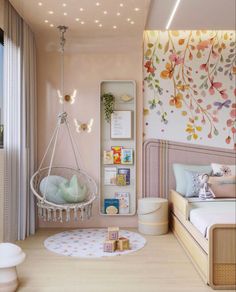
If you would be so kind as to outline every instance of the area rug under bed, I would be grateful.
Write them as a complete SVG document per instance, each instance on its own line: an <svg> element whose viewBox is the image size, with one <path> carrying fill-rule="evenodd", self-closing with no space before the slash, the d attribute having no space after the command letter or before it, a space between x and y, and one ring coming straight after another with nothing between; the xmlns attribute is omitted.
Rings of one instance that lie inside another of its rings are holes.
<svg viewBox="0 0 236 292"><path fill-rule="evenodd" d="M107 235L107 229L76 229L59 233L49 237L44 241L44 245L47 249L51 251L62 255L74 257L89 258L96 258L110 256L115 256L127 254L134 252L144 247L146 241L144 237L137 233L125 230L120 230L120 236L128 238L130 241L130 245L131 249L124 251L118 251L111 253L103 252L103 243Z"/></svg>

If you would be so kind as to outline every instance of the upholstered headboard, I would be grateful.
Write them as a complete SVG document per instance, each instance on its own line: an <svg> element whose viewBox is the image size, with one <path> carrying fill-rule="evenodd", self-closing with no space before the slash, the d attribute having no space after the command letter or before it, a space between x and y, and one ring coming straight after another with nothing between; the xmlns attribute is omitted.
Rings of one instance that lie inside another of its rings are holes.
<svg viewBox="0 0 236 292"><path fill-rule="evenodd" d="M172 167L172 163L195 164L209 164L213 162L225 164L235 164L236 152L233 150L224 149L220 148L210 147L181 143L160 140L154 139L144 141L143 154L143 197L163 197L167 198L170 189L175 189L175 180Z"/></svg>

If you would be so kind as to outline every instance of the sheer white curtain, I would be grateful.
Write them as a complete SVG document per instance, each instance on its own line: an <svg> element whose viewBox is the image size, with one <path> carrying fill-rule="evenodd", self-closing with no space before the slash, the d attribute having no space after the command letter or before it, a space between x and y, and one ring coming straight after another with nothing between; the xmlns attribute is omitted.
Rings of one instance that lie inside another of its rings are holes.
<svg viewBox="0 0 236 292"><path fill-rule="evenodd" d="M36 163L36 71L36 53L34 35L27 24L23 20L11 5L8 0L5 0L5 11L4 15L5 19L4 32L4 125L5 170L4 211L4 241L23 240L27 236L34 233L35 229L35 209L34 198L30 190L29 180L34 171Z"/></svg>

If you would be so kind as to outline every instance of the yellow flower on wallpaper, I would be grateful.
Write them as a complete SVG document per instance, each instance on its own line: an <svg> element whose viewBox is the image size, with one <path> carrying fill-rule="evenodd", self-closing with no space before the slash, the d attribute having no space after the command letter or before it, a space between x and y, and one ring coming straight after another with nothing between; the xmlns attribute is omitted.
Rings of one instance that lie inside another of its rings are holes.
<svg viewBox="0 0 236 292"><path fill-rule="evenodd" d="M175 96L171 96L171 98L169 102L169 103L171 106L175 106L177 108L181 108L182 106L183 95L180 93L179 93Z"/></svg>
<svg viewBox="0 0 236 292"><path fill-rule="evenodd" d="M162 71L160 75L162 77L160 78L166 79L170 78L171 79L173 75L173 68L170 63L167 63L165 66L165 70Z"/></svg>

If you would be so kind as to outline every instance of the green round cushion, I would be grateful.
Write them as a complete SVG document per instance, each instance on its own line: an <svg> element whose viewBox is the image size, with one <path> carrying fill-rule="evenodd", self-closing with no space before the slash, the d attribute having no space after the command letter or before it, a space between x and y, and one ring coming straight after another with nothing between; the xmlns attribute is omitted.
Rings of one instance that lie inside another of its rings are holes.
<svg viewBox="0 0 236 292"><path fill-rule="evenodd" d="M44 177L40 183L40 191L44 196L45 190L46 192L46 196L45 196L48 201L57 204L63 204L67 203L65 199L63 198L61 189L59 187L61 183L67 183L67 179L64 178L60 176L50 175L52 176Z"/></svg>
<svg viewBox="0 0 236 292"><path fill-rule="evenodd" d="M60 191L61 189L63 199L68 203L77 203L81 202L85 200L87 195L87 186L84 184L82 187L78 182L78 180L76 175L73 175L70 181L71 182L62 182L59 187L60 187Z"/></svg>

